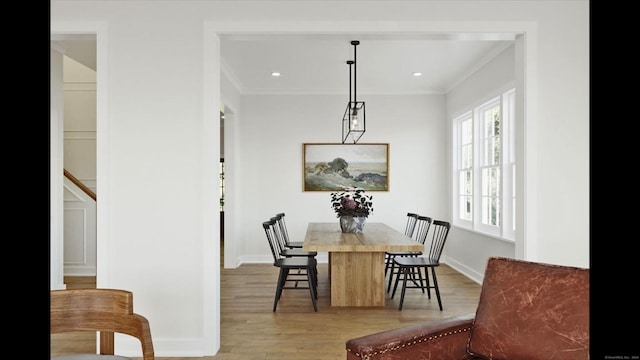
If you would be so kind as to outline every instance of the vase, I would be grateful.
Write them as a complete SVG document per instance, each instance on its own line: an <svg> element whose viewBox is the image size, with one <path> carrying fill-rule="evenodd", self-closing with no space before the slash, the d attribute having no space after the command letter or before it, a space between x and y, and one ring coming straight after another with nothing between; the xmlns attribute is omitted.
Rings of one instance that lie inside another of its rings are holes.
<svg viewBox="0 0 640 360"><path fill-rule="evenodd" d="M362 233L366 222L367 216L358 216L344 215L340 217L340 226L343 233Z"/></svg>

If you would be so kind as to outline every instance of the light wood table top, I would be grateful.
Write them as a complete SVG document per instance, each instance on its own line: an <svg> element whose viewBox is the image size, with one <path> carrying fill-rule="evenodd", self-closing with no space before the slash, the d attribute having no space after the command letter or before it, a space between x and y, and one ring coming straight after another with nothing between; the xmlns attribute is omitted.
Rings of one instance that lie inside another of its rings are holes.
<svg viewBox="0 0 640 360"><path fill-rule="evenodd" d="M366 223L362 234L349 233L342 233L338 222L334 223L309 223L303 245L304 251L352 252L374 252L397 251L424 251L424 246L407 236L383 223Z"/></svg>

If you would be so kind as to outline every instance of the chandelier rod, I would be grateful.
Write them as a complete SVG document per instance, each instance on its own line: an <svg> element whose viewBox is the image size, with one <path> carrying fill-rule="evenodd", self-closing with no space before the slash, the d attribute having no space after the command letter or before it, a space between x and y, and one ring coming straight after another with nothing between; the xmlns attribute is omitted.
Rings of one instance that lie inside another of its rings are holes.
<svg viewBox="0 0 640 360"><path fill-rule="evenodd" d="M352 97L352 76L353 78L352 71L352 66L354 63L354 61L350 60L349 60L346 62L349 66L349 101L350 103L353 102Z"/></svg>
<svg viewBox="0 0 640 360"><path fill-rule="evenodd" d="M353 59L354 72L353 76L354 82L354 102L357 102L357 65L356 52L356 48L359 43L358 39L353 41L351 41L351 43L354 47L354 61ZM351 79L351 74L350 77Z"/></svg>

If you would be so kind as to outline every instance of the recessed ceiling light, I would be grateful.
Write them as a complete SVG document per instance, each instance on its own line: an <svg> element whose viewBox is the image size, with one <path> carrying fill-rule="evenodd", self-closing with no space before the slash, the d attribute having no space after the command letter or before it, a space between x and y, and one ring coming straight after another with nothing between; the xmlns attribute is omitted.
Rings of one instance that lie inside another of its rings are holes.
<svg viewBox="0 0 640 360"><path fill-rule="evenodd" d="M281 74L278 72L273 72L270 74L274 77L279 77Z"/></svg>
<svg viewBox="0 0 640 360"><path fill-rule="evenodd" d="M423 76L422 75L422 73L420 72L414 72L411 74L415 77Z"/></svg>

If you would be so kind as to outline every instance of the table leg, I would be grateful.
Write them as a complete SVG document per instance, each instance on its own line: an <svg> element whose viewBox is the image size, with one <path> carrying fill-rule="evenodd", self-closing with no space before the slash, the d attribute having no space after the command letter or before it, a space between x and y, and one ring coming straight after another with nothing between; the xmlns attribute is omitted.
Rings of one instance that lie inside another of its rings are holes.
<svg viewBox="0 0 640 360"><path fill-rule="evenodd" d="M384 259L384 252L333 252L330 256L330 262L331 302L331 306L385 306Z"/></svg>
<svg viewBox="0 0 640 360"><path fill-rule="evenodd" d="M332 252L329 252L328 255L328 277L330 283L331 277L331 263Z"/></svg>

